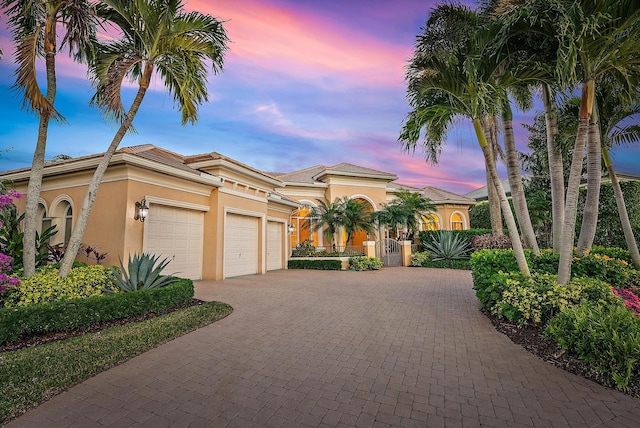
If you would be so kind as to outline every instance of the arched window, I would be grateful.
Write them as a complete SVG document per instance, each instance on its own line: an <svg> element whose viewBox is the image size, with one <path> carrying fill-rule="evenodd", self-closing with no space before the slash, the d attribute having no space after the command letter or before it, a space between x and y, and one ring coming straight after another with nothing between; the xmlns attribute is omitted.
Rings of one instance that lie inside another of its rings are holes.
<svg viewBox="0 0 640 428"><path fill-rule="evenodd" d="M65 244L68 243L71 235L73 222L73 209L71 205L67 203L67 207L64 212L64 217L63 221L64 229L64 237L63 241Z"/></svg>
<svg viewBox="0 0 640 428"><path fill-rule="evenodd" d="M421 226L421 230L440 230L441 226L440 225L440 221L439 217L435 214L429 214L422 216L421 221L422 219Z"/></svg>
<svg viewBox="0 0 640 428"><path fill-rule="evenodd" d="M51 218L48 217L46 213L46 208L43 203L39 203L37 209L36 226L38 233L42 234L42 232L51 227L52 223Z"/></svg>
<svg viewBox="0 0 640 428"><path fill-rule="evenodd" d="M461 214L459 213L453 213L451 217L451 230L463 230L464 228L464 220Z"/></svg>

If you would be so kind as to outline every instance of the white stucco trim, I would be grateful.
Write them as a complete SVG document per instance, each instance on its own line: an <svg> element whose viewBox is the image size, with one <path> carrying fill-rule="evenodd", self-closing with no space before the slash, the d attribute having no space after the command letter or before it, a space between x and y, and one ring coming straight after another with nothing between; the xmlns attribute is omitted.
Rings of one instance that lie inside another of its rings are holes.
<svg viewBox="0 0 640 428"><path fill-rule="evenodd" d="M174 200L167 199L159 197L146 195L145 197L146 201L150 204L156 204L186 209L207 212L210 210L210 206L198 204Z"/></svg>
<svg viewBox="0 0 640 428"><path fill-rule="evenodd" d="M261 197L253 195L239 191L227 188L222 187L218 189L219 192L240 197L260 202L267 203L268 199L264 197Z"/></svg>

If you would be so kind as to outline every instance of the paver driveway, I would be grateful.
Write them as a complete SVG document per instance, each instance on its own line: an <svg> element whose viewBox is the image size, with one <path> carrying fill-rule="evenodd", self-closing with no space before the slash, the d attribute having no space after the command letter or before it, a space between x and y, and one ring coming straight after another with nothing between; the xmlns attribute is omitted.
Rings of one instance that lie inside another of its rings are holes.
<svg viewBox="0 0 640 428"><path fill-rule="evenodd" d="M216 299L232 304L236 310L229 317L157 348L72 388L15 421L9 426L221 426L465 426L639 426L640 402L558 369L537 359L495 331L488 320L478 311L469 272L412 268L386 268L377 272L284 271L217 282L198 282L196 296L206 300Z"/></svg>

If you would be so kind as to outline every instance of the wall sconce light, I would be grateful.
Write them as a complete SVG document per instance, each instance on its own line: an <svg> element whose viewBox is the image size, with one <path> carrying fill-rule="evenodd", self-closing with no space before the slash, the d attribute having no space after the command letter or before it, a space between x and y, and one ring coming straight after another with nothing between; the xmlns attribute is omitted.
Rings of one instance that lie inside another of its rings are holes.
<svg viewBox="0 0 640 428"><path fill-rule="evenodd" d="M289 233L289 234L293 234L295 230L295 227L291 224L290 223L287 229Z"/></svg>
<svg viewBox="0 0 640 428"><path fill-rule="evenodd" d="M143 222L145 221L148 215L149 209L146 199L143 199L139 202L135 202L135 210L134 219Z"/></svg>

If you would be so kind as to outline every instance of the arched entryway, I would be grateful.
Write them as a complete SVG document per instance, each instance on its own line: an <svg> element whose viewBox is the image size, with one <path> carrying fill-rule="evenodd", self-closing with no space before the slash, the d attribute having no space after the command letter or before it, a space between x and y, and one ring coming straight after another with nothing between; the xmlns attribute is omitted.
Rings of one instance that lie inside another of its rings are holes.
<svg viewBox="0 0 640 428"><path fill-rule="evenodd" d="M362 247L364 241L375 240L376 238L374 234L370 234L364 231L358 231L353 234L351 241L346 244L349 246ZM375 209L371 201L362 197L354 197L352 198L365 204L366 208L366 212L369 214L375 212ZM346 241L346 235L345 238Z"/></svg>

